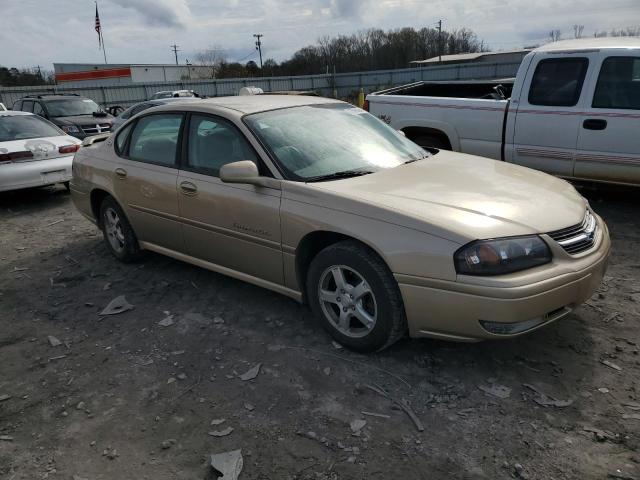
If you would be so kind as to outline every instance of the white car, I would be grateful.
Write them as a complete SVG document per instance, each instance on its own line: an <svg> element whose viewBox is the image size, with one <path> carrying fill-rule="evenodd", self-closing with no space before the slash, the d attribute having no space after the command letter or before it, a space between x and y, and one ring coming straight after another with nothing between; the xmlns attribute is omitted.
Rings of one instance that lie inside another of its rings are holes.
<svg viewBox="0 0 640 480"><path fill-rule="evenodd" d="M0 111L0 191L5 191L44 186L61 183L67 186L72 176L72 163L74 154L79 150L81 143L79 139L66 134L56 126L44 119L32 113L17 111Z"/></svg>
<svg viewBox="0 0 640 480"><path fill-rule="evenodd" d="M525 57L514 81L421 82L367 95L369 112L405 133L407 137L422 146L452 150L502 160L547 172L561 177L640 186L640 38L616 37L569 40L554 42L534 50Z"/></svg>

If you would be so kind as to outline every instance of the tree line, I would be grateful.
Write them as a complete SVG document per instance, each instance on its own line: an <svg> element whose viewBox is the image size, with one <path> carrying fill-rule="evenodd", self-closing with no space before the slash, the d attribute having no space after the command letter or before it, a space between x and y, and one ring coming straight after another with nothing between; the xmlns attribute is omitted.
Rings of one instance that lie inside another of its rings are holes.
<svg viewBox="0 0 640 480"><path fill-rule="evenodd" d="M207 78L224 78L258 76L280 76L305 75L336 72L341 73L358 71L407 68L412 60L420 60L442 55L488 51L488 49L472 30L464 28L456 30L439 32L434 28L426 28L416 29L408 27L394 30L370 29L350 35L340 35L336 37L321 37L316 44L304 47L295 52L292 57L280 63L271 58L265 59L262 69L252 60L244 64L237 62L229 62L222 49L213 47L198 53L195 61L201 65L210 67Z"/></svg>
<svg viewBox="0 0 640 480"><path fill-rule="evenodd" d="M53 84L54 80L52 72L44 72L37 68L33 69L18 69L13 67L9 68L0 66L0 86L29 86L36 85Z"/></svg>

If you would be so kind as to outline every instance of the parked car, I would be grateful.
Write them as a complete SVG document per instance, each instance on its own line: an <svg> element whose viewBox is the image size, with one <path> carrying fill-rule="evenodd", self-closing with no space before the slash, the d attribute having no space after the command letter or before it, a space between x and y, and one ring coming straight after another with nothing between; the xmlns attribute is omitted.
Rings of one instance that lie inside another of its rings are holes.
<svg viewBox="0 0 640 480"><path fill-rule="evenodd" d="M160 91L151 96L150 100L171 98L184 97L200 97L195 91L191 90L174 90L172 91Z"/></svg>
<svg viewBox="0 0 640 480"><path fill-rule="evenodd" d="M524 58L514 82L421 82L367 95L368 110L397 129L402 129L408 137L423 146L441 148L484 156L534 168L563 177L640 186L640 98L640 38L597 38L554 42L534 50Z"/></svg>
<svg viewBox="0 0 640 480"><path fill-rule="evenodd" d="M197 97L171 97L169 98L165 98L147 101L138 103L128 108L114 118L112 125L113 131L117 130L122 124L130 118L147 109L157 106L178 102L185 102L199 100Z"/></svg>
<svg viewBox="0 0 640 480"><path fill-rule="evenodd" d="M31 113L15 111L0 111L0 191L5 191L63 183L67 185L72 175L72 160L75 153L80 147L80 140L66 134L53 124Z"/></svg>
<svg viewBox="0 0 640 480"><path fill-rule="evenodd" d="M43 94L26 96L14 103L13 110L32 112L48 120L58 126L66 133L80 139L96 134L112 131L113 116L102 110L100 106L91 99L74 94Z"/></svg>
<svg viewBox="0 0 640 480"><path fill-rule="evenodd" d="M372 351L387 347L406 334L462 341L509 338L534 330L566 316L596 291L605 271L610 248L607 226L569 182L516 165L452 152L428 152L363 110L340 101L316 97L258 95L227 97L156 107L129 120L116 134L84 148L75 156L72 199L79 211L103 230L106 244L115 257L125 262L137 259L143 249L154 251L279 292L307 303L333 338L354 350Z"/></svg>

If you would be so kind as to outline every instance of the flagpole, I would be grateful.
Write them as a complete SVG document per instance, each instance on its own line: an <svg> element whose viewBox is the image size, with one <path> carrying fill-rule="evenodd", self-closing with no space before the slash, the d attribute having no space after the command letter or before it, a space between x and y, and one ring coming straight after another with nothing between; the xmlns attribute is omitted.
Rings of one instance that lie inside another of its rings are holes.
<svg viewBox="0 0 640 480"><path fill-rule="evenodd" d="M99 19L98 7L97 0L95 0L96 10L96 29L99 35L99 43L103 51L104 61L106 65L107 63L106 51L105 47L101 23Z"/></svg>
<svg viewBox="0 0 640 480"><path fill-rule="evenodd" d="M104 59L105 64L109 63L107 61L105 46L104 40L102 32L102 28L100 34L102 46L103 51Z"/></svg>

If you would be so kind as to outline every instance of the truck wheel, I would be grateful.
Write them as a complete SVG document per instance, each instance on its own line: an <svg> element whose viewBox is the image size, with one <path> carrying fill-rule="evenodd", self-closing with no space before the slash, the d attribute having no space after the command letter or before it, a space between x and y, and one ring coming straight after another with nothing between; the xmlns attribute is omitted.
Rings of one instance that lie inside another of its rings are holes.
<svg viewBox="0 0 640 480"><path fill-rule="evenodd" d="M450 150L451 148L443 139L437 136L431 135L421 135L411 140L423 148L436 148L442 150Z"/></svg>
<svg viewBox="0 0 640 480"><path fill-rule="evenodd" d="M141 251L135 234L122 209L118 204L111 196L106 196L102 203L100 210L100 224L102 228L105 243L113 255L119 260L125 263L133 262L141 258Z"/></svg>
<svg viewBox="0 0 640 480"><path fill-rule="evenodd" d="M312 310L323 327L336 341L353 350L363 352L379 351L390 346L402 337L407 329L404 307L398 285L387 266L376 253L353 241L345 241L330 246L321 251L312 261L307 276L307 296Z"/></svg>

